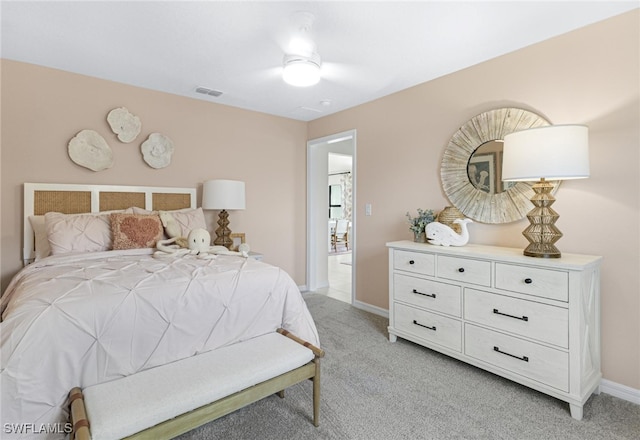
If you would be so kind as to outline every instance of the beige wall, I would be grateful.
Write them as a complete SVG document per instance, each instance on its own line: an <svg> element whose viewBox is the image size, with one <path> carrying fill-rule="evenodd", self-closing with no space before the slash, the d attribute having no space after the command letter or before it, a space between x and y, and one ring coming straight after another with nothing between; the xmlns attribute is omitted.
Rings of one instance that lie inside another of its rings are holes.
<svg viewBox="0 0 640 440"><path fill-rule="evenodd" d="M640 210L640 189L639 12L635 11L620 16L361 106L311 122L309 126L309 138L316 138L349 129L357 130L357 300L383 308L388 308L387 250L384 242L412 238L403 214L421 207L439 210L448 203L440 185L439 169L443 151L451 135L467 120L484 111L507 106L519 107L536 112L555 124L578 123L590 126L591 179L564 182L558 192L555 208L561 216L557 224L564 236L557 244L561 251L603 255L602 288L602 358L605 378L638 389L640 385ZM470 224L471 242L524 248L528 241L520 234L528 222L524 220L506 225ZM364 216L364 203L373 204L373 217Z"/></svg>
<svg viewBox="0 0 640 440"><path fill-rule="evenodd" d="M557 244L562 251L603 255L602 293L602 357L605 378L640 390L640 182L639 13L635 11L387 97L307 124L15 62L2 61L1 216L3 289L20 265L22 196L21 185L24 181L47 182L195 186L210 178L242 179L247 182L247 211L231 213L232 229L245 232L253 248L266 254L267 260L288 270L299 285L305 283L305 140L357 128L358 254L357 300L387 309L387 241L411 238L403 214L418 207L439 209L447 204L439 180L439 165L446 142L462 123L481 112L504 106L516 106L537 112L554 123L581 123L589 125L592 167L590 179L564 182L554 206L561 215L558 225L565 235ZM155 171L143 163L136 144L119 144L104 121L108 110L124 105L143 119L142 139L155 130L171 137L178 147L171 167ZM115 152L116 164L112 169L97 174L72 164L65 151L69 139L83 128L95 129L105 136ZM522 247L527 244L521 233L527 221L500 226L476 224L469 226L473 242ZM374 216L363 216L364 203L372 203Z"/></svg>
<svg viewBox="0 0 640 440"><path fill-rule="evenodd" d="M214 178L238 179L246 182L246 211L230 211L231 230L246 233L246 240L254 250L264 253L266 261L280 266L289 272L299 286L305 283L305 213L306 123L243 110L17 62L2 60L1 214L2 220L2 289L6 288L9 279L21 266L22 182L107 184L198 187L198 206L202 181ZM73 163L68 157L67 143L81 129L95 129L106 139L114 152L115 164L110 170L94 172ZM138 146L153 132L160 132L172 139L176 147L171 166L158 170L145 165ZM142 132L132 144L119 143L108 125L105 117L111 108L125 106L142 120ZM209 229L214 230L218 212L208 212Z"/></svg>

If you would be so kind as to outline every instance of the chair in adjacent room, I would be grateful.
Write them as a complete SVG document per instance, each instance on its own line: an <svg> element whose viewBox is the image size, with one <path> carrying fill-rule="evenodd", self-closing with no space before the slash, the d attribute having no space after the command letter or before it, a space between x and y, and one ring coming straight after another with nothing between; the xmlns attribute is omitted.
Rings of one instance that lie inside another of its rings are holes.
<svg viewBox="0 0 640 440"><path fill-rule="evenodd" d="M339 243L343 243L348 251L349 249L349 221L346 219L338 219L332 234L331 240L332 246L334 251L337 252L337 247Z"/></svg>

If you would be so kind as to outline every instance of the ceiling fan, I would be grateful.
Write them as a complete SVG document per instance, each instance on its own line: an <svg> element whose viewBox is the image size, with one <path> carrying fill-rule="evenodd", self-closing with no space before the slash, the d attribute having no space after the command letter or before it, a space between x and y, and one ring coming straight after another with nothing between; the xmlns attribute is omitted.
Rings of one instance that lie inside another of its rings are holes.
<svg viewBox="0 0 640 440"><path fill-rule="evenodd" d="M307 11L297 11L292 16L292 21L294 22L295 30L288 43L283 60L283 78L286 83L298 87L305 87L317 84L320 79L322 62L315 43L312 37L312 27L315 20L315 15Z"/></svg>

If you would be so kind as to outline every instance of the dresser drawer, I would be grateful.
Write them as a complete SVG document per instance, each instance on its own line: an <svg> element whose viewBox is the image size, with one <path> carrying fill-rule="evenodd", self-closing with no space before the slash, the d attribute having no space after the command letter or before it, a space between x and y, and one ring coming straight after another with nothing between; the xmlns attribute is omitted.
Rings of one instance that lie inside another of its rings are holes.
<svg viewBox="0 0 640 440"><path fill-rule="evenodd" d="M438 344L460 352L461 348L462 331L461 322L457 320L421 310L397 303L394 303L394 327L399 330L412 334L424 340Z"/></svg>
<svg viewBox="0 0 640 440"><path fill-rule="evenodd" d="M394 250L394 270L400 270L431 276L435 275L435 256L429 253L409 252L411 251Z"/></svg>
<svg viewBox="0 0 640 440"><path fill-rule="evenodd" d="M506 290L567 302L568 300L568 272L522 266L500 263L496 263L496 288Z"/></svg>
<svg viewBox="0 0 640 440"><path fill-rule="evenodd" d="M394 273L394 298L401 301L421 307L452 315L457 317L461 317L461 289L459 286L422 279L397 273Z"/></svg>
<svg viewBox="0 0 640 440"><path fill-rule="evenodd" d="M466 320L482 324L517 335L556 345L568 349L568 309L505 296L467 288L464 292L464 316Z"/></svg>
<svg viewBox="0 0 640 440"><path fill-rule="evenodd" d="M464 258L438 255L437 264L437 277L444 278L489 287L491 284L491 262Z"/></svg>
<svg viewBox="0 0 640 440"><path fill-rule="evenodd" d="M563 391L568 391L568 354L562 351L549 348L511 336L485 329L469 324L465 324L465 354L472 357L528 378L548 385Z"/></svg>

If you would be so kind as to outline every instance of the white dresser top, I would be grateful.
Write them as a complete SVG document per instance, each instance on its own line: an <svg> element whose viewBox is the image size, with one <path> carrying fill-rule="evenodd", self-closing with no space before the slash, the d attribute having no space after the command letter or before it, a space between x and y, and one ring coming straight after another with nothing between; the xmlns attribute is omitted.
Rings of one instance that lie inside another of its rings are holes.
<svg viewBox="0 0 640 440"><path fill-rule="evenodd" d="M454 256L480 258L499 260L505 262L552 268L576 269L601 264L602 257L598 256L562 253L561 258L542 258L530 257L523 255L523 249L492 246L473 244L468 244L464 246L439 246L422 243L418 243L408 240L386 242L386 246L390 248L414 251L429 252Z"/></svg>

